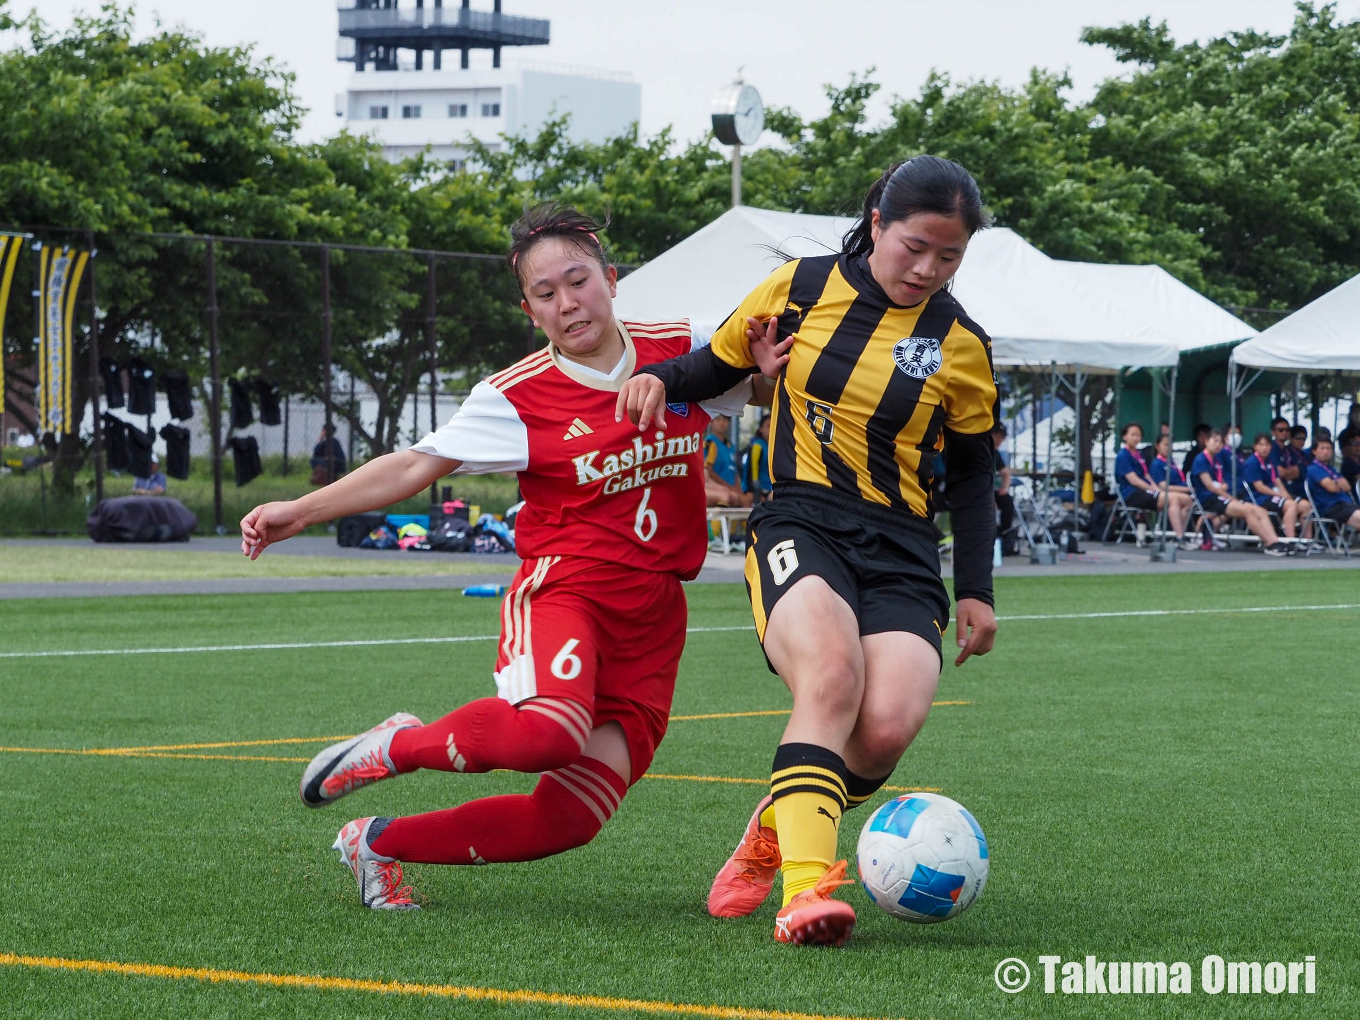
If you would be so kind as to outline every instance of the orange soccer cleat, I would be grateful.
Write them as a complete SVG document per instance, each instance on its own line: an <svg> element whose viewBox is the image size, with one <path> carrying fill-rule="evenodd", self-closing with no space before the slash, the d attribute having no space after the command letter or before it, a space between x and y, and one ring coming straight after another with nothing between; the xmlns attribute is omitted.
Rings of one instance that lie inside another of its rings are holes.
<svg viewBox="0 0 1360 1020"><path fill-rule="evenodd" d="M781 864L781 857L776 831L760 825L760 816L772 804L772 798L767 794L757 806L737 847L714 879L707 901L708 912L715 917L742 917L753 913L768 897Z"/></svg>
<svg viewBox="0 0 1360 1020"><path fill-rule="evenodd" d="M815 888L799 894L776 915L775 941L799 944L826 945L842 945L852 933L856 920L853 908L847 903L831 898L831 893L841 885L853 884L853 880L844 878L848 862L841 860L833 864L818 882Z"/></svg>

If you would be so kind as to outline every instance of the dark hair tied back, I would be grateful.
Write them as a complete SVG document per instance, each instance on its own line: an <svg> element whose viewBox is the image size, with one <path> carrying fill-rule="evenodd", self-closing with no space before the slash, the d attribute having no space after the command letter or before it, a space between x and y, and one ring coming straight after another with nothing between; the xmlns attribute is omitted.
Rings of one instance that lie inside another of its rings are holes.
<svg viewBox="0 0 1360 1020"><path fill-rule="evenodd" d="M598 233L604 230L607 224L598 222L576 209L550 201L539 204L527 210L511 227L511 244L506 257L507 265L515 275L523 292L524 280L519 271L519 264L522 258L540 242L553 237L566 238L599 263L602 269L607 269L609 263Z"/></svg>
<svg viewBox="0 0 1360 1020"><path fill-rule="evenodd" d="M872 212L879 210L881 228L918 213L934 213L946 216L959 216L971 236L989 224L989 218L984 209L977 183L966 169L954 161L928 155L920 155L890 165L871 187L865 197L859 221L843 238L843 249L846 254L860 255L872 252Z"/></svg>

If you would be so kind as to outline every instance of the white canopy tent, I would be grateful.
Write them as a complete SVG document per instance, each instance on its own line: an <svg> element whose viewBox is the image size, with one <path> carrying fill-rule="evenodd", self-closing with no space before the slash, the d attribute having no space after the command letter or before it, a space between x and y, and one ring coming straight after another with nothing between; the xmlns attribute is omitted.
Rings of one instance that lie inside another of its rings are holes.
<svg viewBox="0 0 1360 1020"><path fill-rule="evenodd" d="M1294 407L1298 406L1298 393L1303 375L1360 374L1360 275L1331 290L1232 350L1229 366L1229 388L1232 398L1232 424L1236 426L1236 398L1267 370L1294 374Z"/></svg>
<svg viewBox="0 0 1360 1020"><path fill-rule="evenodd" d="M1156 265L1105 264L1057 261L1062 270L1103 289L1122 293L1126 300L1137 305L1144 317L1150 316L1162 322L1182 352L1244 341L1259 334L1257 330Z"/></svg>
<svg viewBox="0 0 1360 1020"><path fill-rule="evenodd" d="M1304 374L1341 373L1360 373L1360 275L1328 292L1234 349L1231 360L1235 366Z"/></svg>

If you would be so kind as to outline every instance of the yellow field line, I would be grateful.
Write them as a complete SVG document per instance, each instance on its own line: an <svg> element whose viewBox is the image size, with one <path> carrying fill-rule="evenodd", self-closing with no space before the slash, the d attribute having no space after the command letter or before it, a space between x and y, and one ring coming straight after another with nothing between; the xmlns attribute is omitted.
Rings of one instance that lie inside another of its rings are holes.
<svg viewBox="0 0 1360 1020"><path fill-rule="evenodd" d="M0 747L0 752L122 757L127 758L160 758L202 760L285 762L297 763L310 762L310 758L222 755L154 752L119 749L70 749L14 747ZM659 774L648 772L642 778L651 779L768 786L770 780L763 778L752 778ZM941 792L940 788L884 786L884 790L895 792Z"/></svg>
<svg viewBox="0 0 1360 1020"><path fill-rule="evenodd" d="M496 988L343 978L333 976L259 973L199 967L187 967L99 960L85 960L0 953L0 965L8 966L205 982L217 984L244 984L316 990L379 993L519 1004L718 1018L722 1020L853 1020L848 1018L730 1006L664 1002L591 995L578 995L527 990L505 990Z"/></svg>
<svg viewBox="0 0 1360 1020"><path fill-rule="evenodd" d="M168 751L275 745L335 742L347 739L355 734L343 734L343 735L302 738L283 738L246 741L155 745L110 749L121 752Z"/></svg>
<svg viewBox="0 0 1360 1020"><path fill-rule="evenodd" d="M99 756L137 758L160 758L206 760L285 762L306 763L311 758L260 756L190 754L132 750L118 748L108 749L76 749L17 747L0 746L0 752L47 754L61 754L83 756ZM211 746L232 746L230 745L207 745Z"/></svg>
<svg viewBox="0 0 1360 1020"><path fill-rule="evenodd" d="M103 749L88 753L113 754L139 752L192 750L275 745L335 742L349 738L354 734L302 738L280 738L259 740L139 746ZM670 722L789 715L791 710L758 710L742 712L677 715L670 716ZM971 701L935 701L932 706L961 706L972 705ZM0 748L0 750L15 750L8 748Z"/></svg>

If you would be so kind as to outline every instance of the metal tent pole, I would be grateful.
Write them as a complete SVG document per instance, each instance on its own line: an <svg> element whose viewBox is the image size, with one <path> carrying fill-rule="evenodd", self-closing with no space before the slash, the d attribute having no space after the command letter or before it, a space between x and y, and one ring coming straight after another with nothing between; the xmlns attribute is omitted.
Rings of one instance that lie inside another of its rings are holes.
<svg viewBox="0 0 1360 1020"><path fill-rule="evenodd" d="M225 534L222 503L222 486L221 383L218 332L218 307L215 250L215 241L210 237L207 241L207 271L210 378L210 414L211 420L215 531L219 534Z"/></svg>

